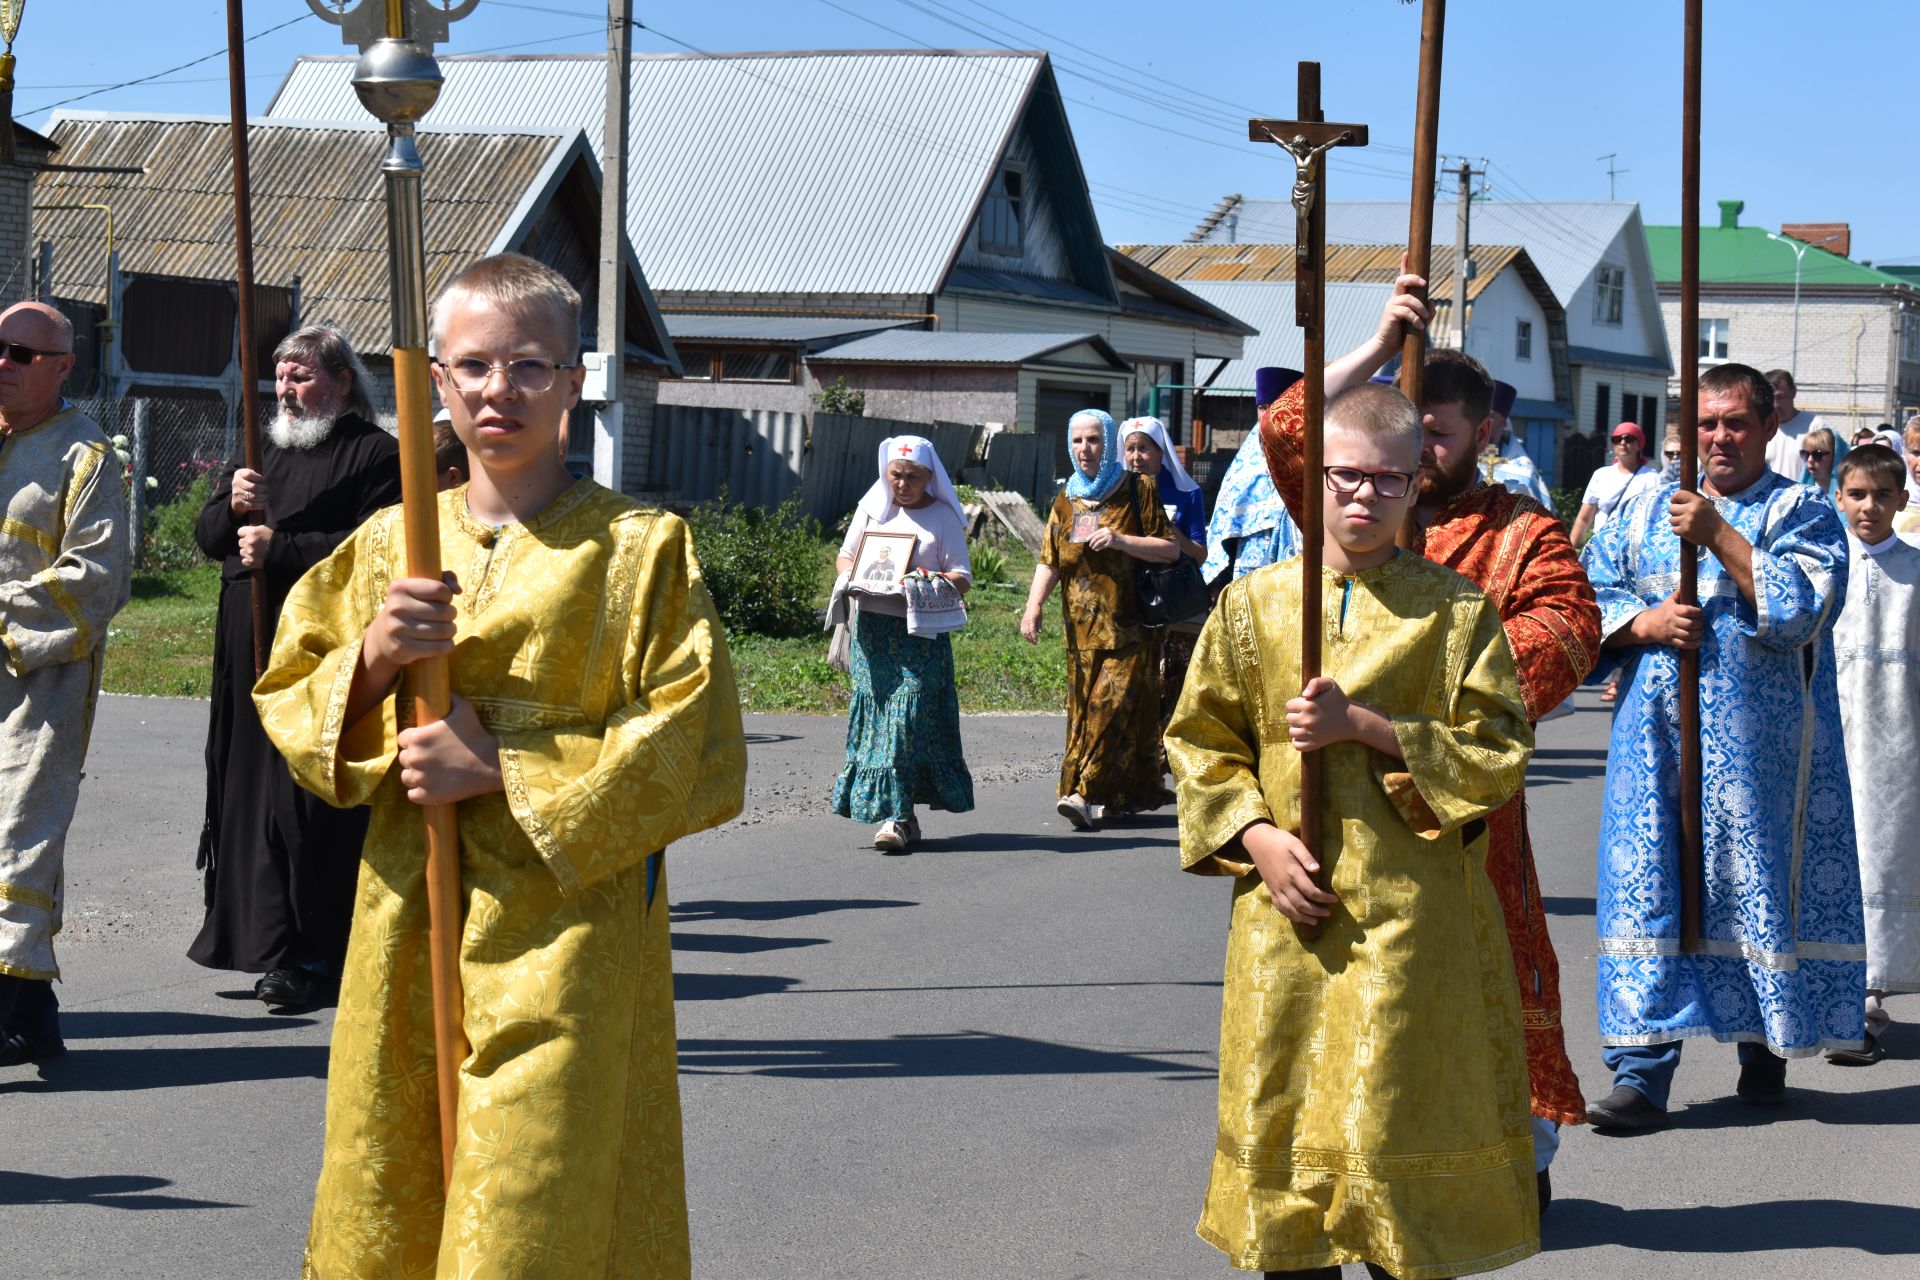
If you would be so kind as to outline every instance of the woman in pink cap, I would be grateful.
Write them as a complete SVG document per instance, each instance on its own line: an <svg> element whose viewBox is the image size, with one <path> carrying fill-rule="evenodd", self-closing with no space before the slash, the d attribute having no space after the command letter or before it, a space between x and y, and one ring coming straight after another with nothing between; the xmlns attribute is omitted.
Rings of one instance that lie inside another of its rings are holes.
<svg viewBox="0 0 1920 1280"><path fill-rule="evenodd" d="M1572 531L1572 540L1578 548L1589 534L1598 530L1633 497L1659 485L1659 470L1644 461L1645 437L1640 425L1623 421L1610 432L1612 463L1595 471L1586 488Z"/></svg>

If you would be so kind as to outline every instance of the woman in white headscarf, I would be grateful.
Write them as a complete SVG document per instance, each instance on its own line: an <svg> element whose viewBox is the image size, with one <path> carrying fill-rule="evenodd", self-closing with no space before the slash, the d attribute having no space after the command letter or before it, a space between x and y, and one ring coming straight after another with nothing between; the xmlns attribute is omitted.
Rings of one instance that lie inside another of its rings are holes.
<svg viewBox="0 0 1920 1280"><path fill-rule="evenodd" d="M1069 447L1075 470L1062 494L1056 496L1020 630L1030 643L1039 639L1045 600L1062 583L1068 669L1067 741L1058 788L1057 811L1078 831L1092 828L1095 805L1112 812L1152 811L1169 802L1158 757L1160 722L1157 634L1141 625L1133 569L1139 561L1171 563L1180 555L1153 479L1125 470L1116 424L1106 412L1088 408L1069 421Z"/></svg>
<svg viewBox="0 0 1920 1280"><path fill-rule="evenodd" d="M906 854L921 836L915 804L959 813L973 809L972 783L962 752L950 635L909 636L904 596L852 593L850 673L853 687L846 744L846 763L833 788L832 812L864 823L880 821L873 846L890 854ZM963 511L956 492L931 442L919 436L895 436L881 442L878 455L879 478L860 501L835 565L842 577L851 573L862 536L870 531L912 534L916 544L908 568L944 577L963 595L972 582Z"/></svg>

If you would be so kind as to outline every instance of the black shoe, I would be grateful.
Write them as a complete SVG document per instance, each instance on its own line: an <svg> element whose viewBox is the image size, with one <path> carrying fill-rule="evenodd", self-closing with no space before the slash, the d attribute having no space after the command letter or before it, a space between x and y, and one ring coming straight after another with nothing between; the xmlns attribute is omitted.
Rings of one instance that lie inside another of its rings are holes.
<svg viewBox="0 0 1920 1280"><path fill-rule="evenodd" d="M1542 1169L1537 1172L1536 1179L1539 1212L1543 1217L1551 1203L1553 1196L1550 1175L1550 1169Z"/></svg>
<svg viewBox="0 0 1920 1280"><path fill-rule="evenodd" d="M65 1054L67 1050L62 1038L56 1032L43 1035L31 1035L26 1033L0 1034L0 1067L4 1067L39 1062Z"/></svg>
<svg viewBox="0 0 1920 1280"><path fill-rule="evenodd" d="M1785 1100L1786 1060L1769 1052L1756 1055L1751 1061L1742 1064L1737 1086L1737 1095L1740 1100L1751 1105L1777 1105Z"/></svg>
<svg viewBox="0 0 1920 1280"><path fill-rule="evenodd" d="M1587 1105L1587 1121L1598 1130L1641 1131L1657 1127L1665 1122L1667 1111L1652 1104L1643 1094L1629 1086L1617 1086L1605 1099Z"/></svg>
<svg viewBox="0 0 1920 1280"><path fill-rule="evenodd" d="M264 1004L279 1008L300 1008L317 1007L333 1003L338 997L338 981L327 975L296 967L284 967L270 971L256 983L255 994Z"/></svg>

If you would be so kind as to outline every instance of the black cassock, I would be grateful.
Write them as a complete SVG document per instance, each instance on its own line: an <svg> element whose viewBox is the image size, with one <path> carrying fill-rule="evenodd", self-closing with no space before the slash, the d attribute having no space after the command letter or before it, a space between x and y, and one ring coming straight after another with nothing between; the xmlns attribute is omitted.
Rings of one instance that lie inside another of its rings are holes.
<svg viewBox="0 0 1920 1280"><path fill-rule="evenodd" d="M250 695L254 683L250 575L238 557L239 518L229 506L234 467L228 468L198 520L197 541L208 557L223 560L206 762L208 774L205 821L196 865L205 869L207 917L187 954L210 968L257 972L307 962L327 962L336 974L345 950L368 810L335 808L296 786L282 757L264 734ZM397 444L379 428L351 414L340 417L323 443L309 450L286 450L261 442L272 527L265 567L268 624L275 624L289 590L307 570L330 554L370 515L401 500Z"/></svg>

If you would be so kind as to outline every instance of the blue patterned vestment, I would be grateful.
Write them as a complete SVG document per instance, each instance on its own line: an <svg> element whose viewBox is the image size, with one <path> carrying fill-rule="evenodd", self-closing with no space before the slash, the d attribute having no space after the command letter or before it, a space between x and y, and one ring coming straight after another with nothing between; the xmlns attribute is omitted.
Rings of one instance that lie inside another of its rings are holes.
<svg viewBox="0 0 1920 1280"><path fill-rule="evenodd" d="M1709 627L1700 651L1703 788L1702 952L1679 955L1677 650L1645 645L1604 654L1601 669L1621 668L1622 683L1609 751L1599 840L1597 907L1599 1028L1605 1045L1657 1044L1694 1036L1765 1043L1780 1056L1797 1057L1863 1042L1864 942L1861 890L1831 634L1845 592L1849 549L1836 509L1814 492L1768 472L1745 490L1714 502L1721 515L1750 542L1757 606L1748 602L1713 554L1699 555L1699 594ZM1682 544L1671 528L1667 507L1677 485L1665 484L1636 497L1595 536L1582 555L1602 611L1602 633L1609 636L1676 590Z"/></svg>
<svg viewBox="0 0 1920 1280"><path fill-rule="evenodd" d="M1202 566L1203 577L1210 585L1225 572L1231 560L1235 580L1265 565L1286 560L1300 552L1300 532L1281 498L1269 472L1258 429L1248 432L1221 482L1206 533L1207 557Z"/></svg>

